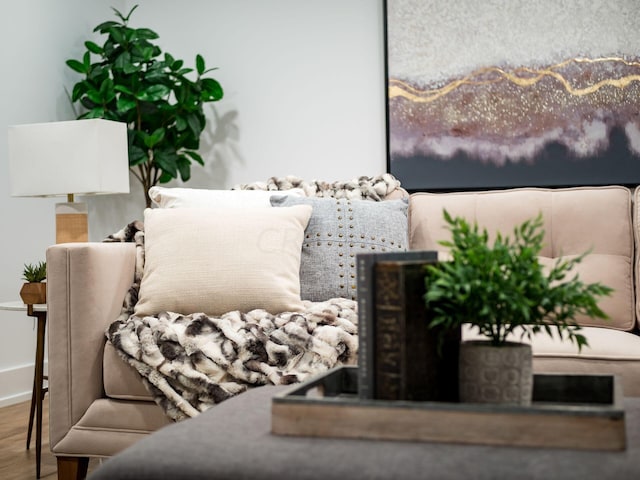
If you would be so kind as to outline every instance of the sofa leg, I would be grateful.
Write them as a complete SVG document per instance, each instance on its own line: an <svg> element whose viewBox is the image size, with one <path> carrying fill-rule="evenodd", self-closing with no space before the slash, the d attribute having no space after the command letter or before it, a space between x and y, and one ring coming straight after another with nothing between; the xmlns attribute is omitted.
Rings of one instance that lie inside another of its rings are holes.
<svg viewBox="0 0 640 480"><path fill-rule="evenodd" d="M75 457L57 456L57 464L58 480L83 480L86 478L87 474L89 459L88 457Z"/></svg>

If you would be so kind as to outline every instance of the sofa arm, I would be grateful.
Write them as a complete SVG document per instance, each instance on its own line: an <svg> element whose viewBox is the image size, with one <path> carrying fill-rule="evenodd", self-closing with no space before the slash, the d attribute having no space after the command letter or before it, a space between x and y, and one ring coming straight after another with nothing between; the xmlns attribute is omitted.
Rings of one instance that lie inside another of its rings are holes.
<svg viewBox="0 0 640 480"><path fill-rule="evenodd" d="M48 338L50 422L50 444L53 448L81 417L94 400L103 397L102 362L106 328L119 316L125 296L134 279L136 255L134 243L66 243L48 247L46 255L47 271Z"/></svg>

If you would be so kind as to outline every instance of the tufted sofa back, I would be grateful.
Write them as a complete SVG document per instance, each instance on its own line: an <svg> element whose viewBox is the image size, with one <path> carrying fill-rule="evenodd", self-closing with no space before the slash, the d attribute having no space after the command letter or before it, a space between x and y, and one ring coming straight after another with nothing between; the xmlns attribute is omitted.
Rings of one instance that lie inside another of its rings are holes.
<svg viewBox="0 0 640 480"><path fill-rule="evenodd" d="M540 260L543 265L552 265L559 257L579 255L588 250L590 254L576 267L576 273L587 283L600 282L614 289L613 294L600 300L600 307L610 316L609 320L577 318L582 326L602 326L629 331L635 328L637 315L636 294L634 290L634 273L638 270L634 258L633 195L629 189L619 186L601 187L582 187L558 189L524 188L475 192L437 193L416 193L410 196L409 213L409 244L411 249L432 249L447 251L437 242L450 238L442 213L445 208L454 216L461 216L487 230L492 237L497 232L512 235L513 227L541 213L544 219L545 243ZM636 199L640 193L635 191Z"/></svg>

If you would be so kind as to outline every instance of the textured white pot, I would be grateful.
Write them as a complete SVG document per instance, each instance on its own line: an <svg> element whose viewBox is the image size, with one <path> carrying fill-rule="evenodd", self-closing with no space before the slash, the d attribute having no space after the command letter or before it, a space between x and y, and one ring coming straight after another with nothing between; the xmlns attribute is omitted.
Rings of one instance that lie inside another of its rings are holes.
<svg viewBox="0 0 640 480"><path fill-rule="evenodd" d="M489 341L468 341L462 343L460 347L459 380L460 402L531 405L533 383L531 346L527 344L510 342L500 347L493 346Z"/></svg>

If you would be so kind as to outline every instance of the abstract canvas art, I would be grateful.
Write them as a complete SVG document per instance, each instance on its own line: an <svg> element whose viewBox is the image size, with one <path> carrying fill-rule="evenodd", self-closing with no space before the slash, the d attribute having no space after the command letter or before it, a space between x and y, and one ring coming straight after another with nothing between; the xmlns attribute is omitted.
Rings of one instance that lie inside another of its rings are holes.
<svg viewBox="0 0 640 480"><path fill-rule="evenodd" d="M408 190L446 190L533 186L559 186L616 184L633 185L640 184L640 8L636 0L503 1L389 0L385 1L387 62L388 168Z"/></svg>

